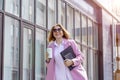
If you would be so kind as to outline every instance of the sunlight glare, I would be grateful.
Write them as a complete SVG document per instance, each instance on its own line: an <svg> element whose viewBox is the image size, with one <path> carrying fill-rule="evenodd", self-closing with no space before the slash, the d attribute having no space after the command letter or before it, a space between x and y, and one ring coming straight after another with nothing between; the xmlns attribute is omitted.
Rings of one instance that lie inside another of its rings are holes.
<svg viewBox="0 0 120 80"><path fill-rule="evenodd" d="M120 0L114 0L114 4L117 8L118 7L120 6Z"/></svg>

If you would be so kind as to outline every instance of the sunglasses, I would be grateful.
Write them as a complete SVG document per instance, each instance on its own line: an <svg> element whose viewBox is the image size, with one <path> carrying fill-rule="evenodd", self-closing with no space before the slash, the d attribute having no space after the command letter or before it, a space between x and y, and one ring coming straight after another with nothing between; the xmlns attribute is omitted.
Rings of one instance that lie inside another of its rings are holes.
<svg viewBox="0 0 120 80"><path fill-rule="evenodd" d="M60 28L56 28L58 29L53 29L53 32L57 32L58 31L59 32L63 30Z"/></svg>

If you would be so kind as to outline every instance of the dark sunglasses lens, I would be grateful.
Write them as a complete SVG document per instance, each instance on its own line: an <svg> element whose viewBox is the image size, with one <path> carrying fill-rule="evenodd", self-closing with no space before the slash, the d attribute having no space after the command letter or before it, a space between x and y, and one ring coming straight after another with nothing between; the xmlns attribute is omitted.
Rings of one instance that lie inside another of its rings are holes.
<svg viewBox="0 0 120 80"><path fill-rule="evenodd" d="M59 28L57 29L53 29L54 32L61 31L63 29Z"/></svg>

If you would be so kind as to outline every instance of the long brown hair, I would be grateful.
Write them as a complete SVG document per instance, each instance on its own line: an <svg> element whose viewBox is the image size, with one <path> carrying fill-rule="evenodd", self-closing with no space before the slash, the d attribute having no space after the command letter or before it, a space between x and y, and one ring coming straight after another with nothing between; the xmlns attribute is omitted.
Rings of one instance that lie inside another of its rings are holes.
<svg viewBox="0 0 120 80"><path fill-rule="evenodd" d="M55 26L58 26L62 29L63 33L63 38L68 39L70 38L69 32L60 24L57 24L52 27L50 32L49 33L48 40L49 42L54 41L56 40L54 36L53 35L53 30Z"/></svg>

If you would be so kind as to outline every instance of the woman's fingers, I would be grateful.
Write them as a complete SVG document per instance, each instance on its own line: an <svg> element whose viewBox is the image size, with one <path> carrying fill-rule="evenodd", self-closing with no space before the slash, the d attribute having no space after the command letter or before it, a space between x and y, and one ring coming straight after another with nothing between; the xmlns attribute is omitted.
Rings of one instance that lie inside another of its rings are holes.
<svg viewBox="0 0 120 80"><path fill-rule="evenodd" d="M69 59L65 59L64 62L65 66L68 66L66 67L73 65L73 61Z"/></svg>

